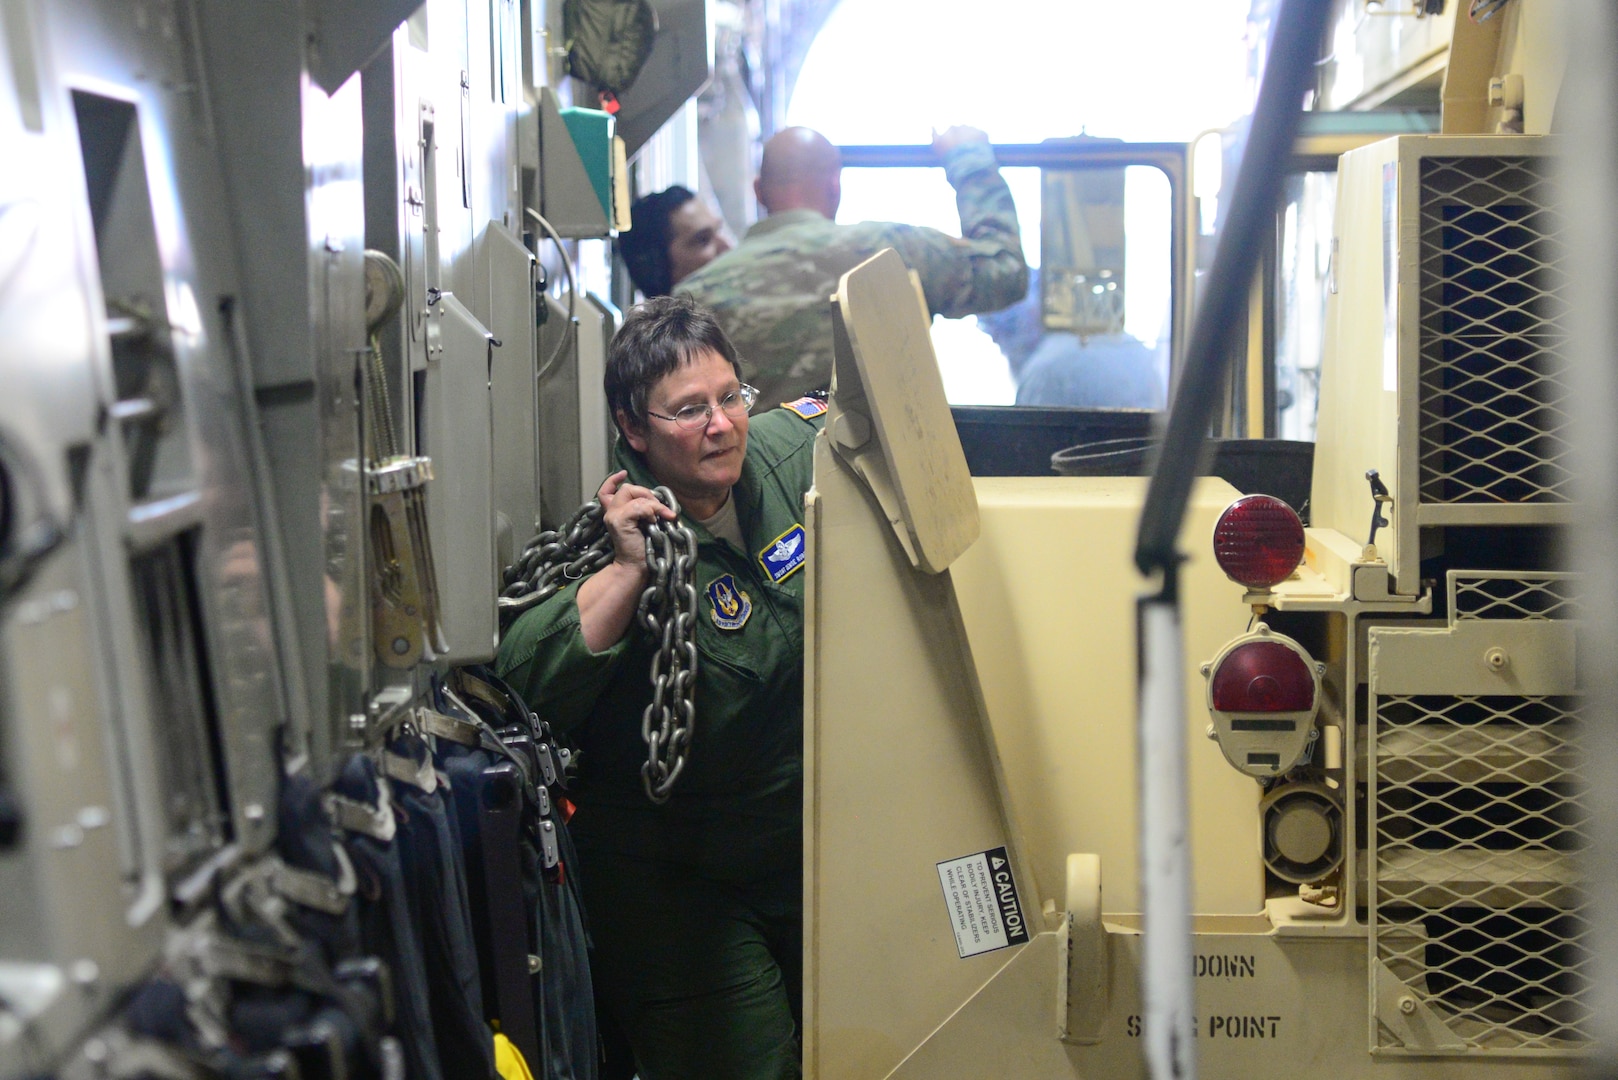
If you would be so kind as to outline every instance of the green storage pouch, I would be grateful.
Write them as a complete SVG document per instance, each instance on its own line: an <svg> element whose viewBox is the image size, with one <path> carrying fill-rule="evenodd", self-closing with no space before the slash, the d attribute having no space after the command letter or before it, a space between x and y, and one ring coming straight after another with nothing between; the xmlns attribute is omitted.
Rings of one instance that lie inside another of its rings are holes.
<svg viewBox="0 0 1618 1080"><path fill-rule="evenodd" d="M628 89L649 57L658 27L656 14L648 0L563 0L564 35L568 51L569 73L614 98Z"/></svg>

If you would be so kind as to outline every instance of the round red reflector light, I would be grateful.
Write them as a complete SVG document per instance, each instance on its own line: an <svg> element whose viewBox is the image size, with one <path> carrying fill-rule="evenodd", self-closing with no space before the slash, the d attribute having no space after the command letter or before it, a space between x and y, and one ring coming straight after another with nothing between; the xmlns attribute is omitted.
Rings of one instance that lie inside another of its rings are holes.
<svg viewBox="0 0 1618 1080"><path fill-rule="evenodd" d="M1306 660L1291 648L1279 642L1259 640L1239 645L1222 658L1211 679L1211 702L1213 709L1227 713L1257 713L1306 712L1313 710L1315 701L1315 680Z"/></svg>
<svg viewBox="0 0 1618 1080"><path fill-rule="evenodd" d="M1304 554L1304 529L1296 512L1284 501L1269 495L1248 495L1234 502L1221 515L1214 528L1214 552L1217 563L1231 579L1252 590L1267 589L1284 580L1297 568Z"/></svg>

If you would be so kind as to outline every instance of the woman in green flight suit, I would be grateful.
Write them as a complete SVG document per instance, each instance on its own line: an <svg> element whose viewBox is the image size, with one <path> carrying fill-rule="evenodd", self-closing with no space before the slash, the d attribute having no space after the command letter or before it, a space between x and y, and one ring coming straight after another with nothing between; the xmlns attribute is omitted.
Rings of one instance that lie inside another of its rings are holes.
<svg viewBox="0 0 1618 1080"><path fill-rule="evenodd" d="M804 496L812 481L812 440L823 422L824 402L807 398L749 419L755 391L741 383L736 352L710 313L685 297L661 297L633 308L611 344L604 381L619 434L615 472L598 491L615 549L614 562L524 613L504 635L496 667L545 718L581 750L571 829L577 843L597 987L630 1038L642 1080L776 1080L800 1075L797 1025L801 1015L801 884ZM697 538L696 716L688 760L666 804L655 805L642 788L642 714L651 699L650 667L655 645L632 621L640 595L650 583L642 525L675 515L650 489L668 486Z"/></svg>

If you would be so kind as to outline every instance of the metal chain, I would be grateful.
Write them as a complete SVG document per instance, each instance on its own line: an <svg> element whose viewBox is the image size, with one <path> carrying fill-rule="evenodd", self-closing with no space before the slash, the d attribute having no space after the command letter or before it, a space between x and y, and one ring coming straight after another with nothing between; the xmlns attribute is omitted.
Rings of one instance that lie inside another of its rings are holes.
<svg viewBox="0 0 1618 1080"><path fill-rule="evenodd" d="M505 569L502 576L503 587L497 603L502 622L507 623L551 596L571 582L603 568L612 561L614 549L603 522L603 510L598 500L591 500L580 507L561 529L541 532L530 540L517 560Z"/></svg>
<svg viewBox="0 0 1618 1080"><path fill-rule="evenodd" d="M653 493L677 515L672 521L657 520L641 526L646 538L646 562L653 578L638 600L636 620L656 645L649 672L654 694L642 716L642 734L649 752L641 771L644 789L652 803L665 804L688 760L695 722L694 693L698 662L693 632L696 609L696 590L692 578L698 545L693 531L678 520L679 504L669 488L657 487ZM607 566L613 559L614 547L598 499L589 501L561 529L539 533L505 572L498 605L504 625L571 583Z"/></svg>
<svg viewBox="0 0 1618 1080"><path fill-rule="evenodd" d="M641 594L636 619L658 645L649 672L654 693L642 716L642 733L649 755L642 769L643 787L653 803L665 803L687 761L696 717L693 700L698 663L693 631L696 608L696 592L692 577L696 556L695 533L677 520L653 526L647 537L647 558L654 580ZM673 496L660 487L658 495L673 506Z"/></svg>

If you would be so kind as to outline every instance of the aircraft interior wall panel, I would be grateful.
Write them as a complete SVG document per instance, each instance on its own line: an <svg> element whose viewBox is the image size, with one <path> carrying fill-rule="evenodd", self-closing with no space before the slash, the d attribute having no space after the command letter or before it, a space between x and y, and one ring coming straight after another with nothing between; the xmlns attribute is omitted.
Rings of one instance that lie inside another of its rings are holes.
<svg viewBox="0 0 1618 1080"><path fill-rule="evenodd" d="M276 534L266 548L281 553L266 572L282 575L284 604L277 617L277 640L300 701L290 710L297 726L291 743L329 761L331 731L314 717L327 717L330 683L326 657L329 638L321 515L320 429L307 245L307 186L303 150L302 36L300 23L282 5L213 2L196 5L203 69L210 74L206 87L216 121L211 149L218 159L228 211L224 233L238 252L238 292L231 309L239 328L238 382L250 387L255 398L244 412L257 427L267 468L258 475L262 504L276 511L261 527Z"/></svg>
<svg viewBox="0 0 1618 1080"><path fill-rule="evenodd" d="M308 750L318 781L353 737L373 690L357 371L365 352L361 275L366 114L358 77L332 88L305 73L307 15L329 16L341 6L206 0L130 4L9 0L1 10L0 142L31 165L0 177L0 240L21 238L16 266L0 265L0 313L8 315L0 434L23 445L50 513L77 525L17 604L0 613L0 779L28 776L20 796L33 812L26 851L0 853L0 1000L29 1013L29 1059L16 1058L16 1012L0 1016L0 1075L43 1074L154 962L176 882L232 845L254 853L272 841L281 749ZM434 0L429 54L426 15L405 28L399 78L417 94L388 90L387 116L405 153L388 150L389 200L401 223L393 245L424 310L428 288L471 290L473 222L498 221L511 252L523 260L514 152L521 99L516 0L488 0L483 9ZM106 301L143 293L174 387L159 405L173 421L150 454L149 481L130 481L140 456L107 406L142 415L119 395L126 368L107 338L119 333ZM219 803L194 806L201 829L188 847L172 828L176 776ZM502 317L490 287L489 323L511 320L512 347L532 335L532 286L521 282ZM84 176L135 176L99 221L89 209ZM87 147L78 128L99 107L128 122L123 140ZM426 361L427 335L408 313L395 333ZM443 153L418 160L423 102ZM455 593L492 602L492 572L478 559L481 584ZM488 363L483 327L463 319L477 346L457 353ZM438 216L431 228L409 207L409 193ZM287 610L277 623L271 577ZM400 377L401 413L414 401ZM300 726L281 740L290 711Z"/></svg>
<svg viewBox="0 0 1618 1080"><path fill-rule="evenodd" d="M95 243L85 196L85 159L76 151L70 101L49 61L39 63L43 101L41 149L59 171L43 176L34 221L14 203L6 215L23 260L11 268L0 296L17 351L8 350L0 422L15 480L39 492L25 498L64 538L46 575L58 586L7 612L14 634L4 651L11 668L4 719L53 717L57 768L67 773L65 790L47 778L52 767L33 755L10 778L35 792L21 803L39 842L51 834L42 817L63 828L78 827L75 813L50 803L61 798L77 802L102 826L88 841L97 870L114 876L98 902L70 914L57 902L63 865L81 857L74 846L35 844L41 862L13 895L38 901L32 946L59 962L71 938L64 916L102 918L141 929L151 918L157 847L163 842L152 770L147 678L128 646L118 649L118 632L132 640L123 532L127 502L123 446L96 422L82 423L72 415L86 408L98 414L116 397L108 361ZM18 721L17 745L52 731L52 727ZM40 60L55 55L43 45L56 28L39 19ZM149 268L145 283L161 296L161 267ZM102 865L101 845L115 836L118 855ZM18 956L18 939L10 938L0 956ZM189 437L182 423L177 436L184 454ZM95 945L116 948L102 931ZM52 492L59 476L67 490Z"/></svg>
<svg viewBox="0 0 1618 1080"><path fill-rule="evenodd" d="M387 376L387 399L399 454L414 454L415 414L410 351L420 339L420 322L426 301L421 269L422 193L420 174L420 123L410 90L416 51L409 44L409 30L401 25L388 44L362 71L362 105L364 132L365 247L388 256L398 267L405 287L398 314L371 333Z"/></svg>
<svg viewBox="0 0 1618 1080"><path fill-rule="evenodd" d="M434 480L427 489L427 518L440 590L442 623L449 650L444 659L451 663L482 663L493 658L498 630L495 606L497 576L494 529L493 416L488 377L495 338L452 294L445 293L434 306L429 334L441 341L428 368L422 408L423 450L434 459Z"/></svg>
<svg viewBox="0 0 1618 1080"><path fill-rule="evenodd" d="M481 240L486 286L489 293L486 325L501 343L494 353L490 374L492 406L492 444L498 568L510 564L539 526L539 475L538 471L535 294L534 257L496 222L490 221Z"/></svg>
<svg viewBox="0 0 1618 1080"><path fill-rule="evenodd" d="M481 45L469 50L469 87L472 122L469 157L473 176L473 220L477 229L490 220L497 221L509 232L517 236L525 226L520 207L515 200L514 169L516 165L515 119L521 100L518 66L511 51L517 35L517 14L512 0L486 0L482 3L468 5L469 37Z"/></svg>
<svg viewBox="0 0 1618 1080"><path fill-rule="evenodd" d="M478 221L473 208L475 177L470 166L473 161L473 96L465 0L428 0L429 47L424 68L423 98L433 105L437 150L435 178L438 257L441 277L440 288L470 297L476 270L471 251Z"/></svg>
<svg viewBox="0 0 1618 1080"><path fill-rule="evenodd" d="M262 388L309 383L314 377L310 339L309 288L304 256L306 183L303 151L301 65L302 42L297 22L281 4L212 2L197 6L204 63L211 77L207 87L216 118L213 149L221 164L229 203L228 230L241 254L242 313L256 387Z"/></svg>
<svg viewBox="0 0 1618 1080"><path fill-rule="evenodd" d="M582 478L578 450L582 442L577 404L580 399L578 360L581 335L569 329L565 306L546 295L540 302L547 305L547 315L536 336L543 377L538 380L539 408L540 504L543 528L559 529L592 492L583 489L603 478ZM545 370L553 355L557 356L554 365Z"/></svg>
<svg viewBox="0 0 1618 1080"><path fill-rule="evenodd" d="M268 572L254 485L267 480L250 451L239 367L243 288L214 128L199 25L186 5L97 5L85 3L27 9L48 63L38 63L43 168L7 172L40 185L30 204L38 219L11 221L27 263L8 268L0 308L43 292L30 317L8 321L8 344L22 344L0 364L34 372L34 378L7 379L0 428L37 467L44 506L58 511L65 539L27 591L5 610L5 745L27 820L25 855L4 855L7 907L1 950L9 1024L23 1008L36 1072L153 961L165 922L163 878L186 874L225 846L261 850L273 836L282 696L266 579ZM0 1038L0 1073L27 1067L11 1031ZM306 291L299 289L292 327L307 322ZM71 470L72 504L60 505L62 472ZM183 804L169 779L194 777ZM5 29L16 31L21 4L10 4ZM7 136L12 152L27 152L22 131ZM85 410L109 421L87 425Z"/></svg>
<svg viewBox="0 0 1618 1080"><path fill-rule="evenodd" d="M296 24L308 42L307 63L316 84L329 92L335 91L370 60L392 29L411 17L421 0L302 0L285 13L288 21Z"/></svg>
<svg viewBox="0 0 1618 1080"><path fill-rule="evenodd" d="M466 203L471 230L470 243L474 248L485 224L491 217L498 220L502 212L503 194L500 188L501 171L496 164L504 149L504 130L495 83L495 59L489 46L497 30L493 0L474 0L464 5L466 42L465 64L459 77L465 130L463 134ZM458 283L462 296L469 295L478 272L474 268L468 280Z"/></svg>
<svg viewBox="0 0 1618 1080"><path fill-rule="evenodd" d="M9 1010L0 1028L0 1073L15 1074L38 1059L6 1032L19 1009L39 1018L38 1039L47 1049L74 1037L114 988L153 957L162 935L144 858L154 803L150 786L135 791L111 723L118 683L106 676L105 599L92 572L101 554L93 535L72 526L109 381L97 337L102 320L93 314L94 259L83 207L82 166L72 145L70 111L56 79L43 13L17 3L4 8L8 77L0 86L0 141L8 160L35 165L0 171L0 313L7 329L0 362L0 445L13 485L7 495L14 526L49 521L63 536L24 591L0 611L0 777L23 814L19 845L0 852L0 891L7 912L0 925L0 997ZM83 989L64 985L62 964L89 959L102 979ZM111 550L119 555L114 516Z"/></svg>
<svg viewBox="0 0 1618 1080"><path fill-rule="evenodd" d="M78 169L69 142L61 137L65 104L53 94L40 100L36 109L24 106L21 88L26 84L32 96L42 97L40 81L50 74L49 55L32 42L34 26L27 7L8 4L0 28L7 36L7 47L0 57L10 70L0 85L0 146L9 160L35 162L37 167L0 169L0 232L7 254L0 263L0 317L7 332L0 358L0 433L25 451L48 512L58 520L66 519L74 500L67 448L87 443L95 435L104 375L95 360L89 281L93 271L84 254L78 189L58 181ZM26 32L30 41L15 39Z"/></svg>
<svg viewBox="0 0 1618 1080"><path fill-rule="evenodd" d="M110 355L115 394L153 403L165 419L139 431L141 421L118 419L110 449L123 453L130 521L140 520L142 541L175 543L206 614L192 644L202 665L203 693L223 734L223 767L231 778L232 836L248 850L262 850L274 834L276 731L284 713L272 635L253 484L257 481L243 437L234 348L222 309L240 294L228 204L217 155L198 25L184 7L154 9L144 23L136 10L99 8L52 13L51 40L75 114L77 139L94 207L96 301L106 309L106 332L112 333L116 316L154 319L149 344L127 343ZM168 518L167 501L195 499L194 516ZM142 440L157 443L144 470L141 459Z"/></svg>
<svg viewBox="0 0 1618 1080"><path fill-rule="evenodd" d="M325 601L325 635L327 639L327 700L315 714L331 726L334 750L357 737L351 718L365 716L371 667L369 575L366 560L365 504L359 470L361 439L357 371L364 354L362 147L361 85L358 76L329 96L306 79L303 96L304 154L309 177L306 226L308 290L316 382L315 402L319 425L320 473L313 509L323 538L324 579L318 588Z"/></svg>
<svg viewBox="0 0 1618 1080"><path fill-rule="evenodd" d="M616 437L616 427L612 420L604 388L606 350L623 317L616 308L592 293L587 293L580 299L576 334L578 357L578 459L581 499L593 498L600 482L611 470L612 452Z"/></svg>
<svg viewBox="0 0 1618 1080"><path fill-rule="evenodd" d="M145 867L126 863L131 846L143 862L143 821L131 821L132 804L118 798L119 743L109 735L128 703L104 695L130 695L127 681L79 677L63 660L76 655L93 664L104 659L95 623L106 618L91 567L103 554L83 532L53 555L25 594L7 609L0 646L3 656L4 716L36 721L6 724L4 747L9 782L26 817L23 846L0 856L0 883L7 916L0 924L0 994L33 1025L34 1044L24 1045L0 1026L0 1073L16 1075L65 1048L115 995L156 958L165 924L162 906L143 905L137 914L129 905L143 892ZM88 977L82 989L63 976L75 971ZM138 719L127 710L121 720Z"/></svg>

